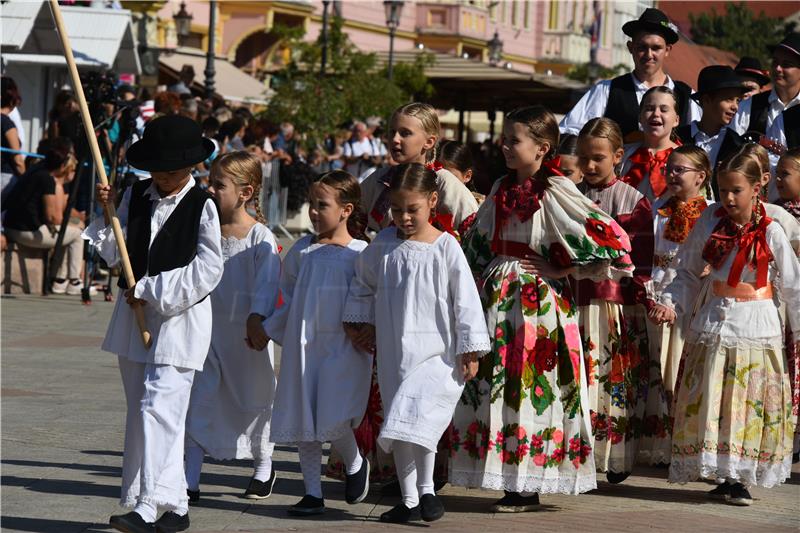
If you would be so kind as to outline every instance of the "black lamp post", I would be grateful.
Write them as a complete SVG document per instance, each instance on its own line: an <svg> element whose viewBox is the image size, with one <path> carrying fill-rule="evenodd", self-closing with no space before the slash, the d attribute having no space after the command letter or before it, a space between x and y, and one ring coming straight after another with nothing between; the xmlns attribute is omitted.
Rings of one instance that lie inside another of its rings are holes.
<svg viewBox="0 0 800 533"><path fill-rule="evenodd" d="M496 30L492 39L488 41L489 62L493 65L498 65L502 58L503 46L503 42L499 39L499 35L497 30Z"/></svg>
<svg viewBox="0 0 800 533"><path fill-rule="evenodd" d="M185 39L191 34L191 23L193 16L186 11L186 6L185 2L181 2L179 11L172 16L175 23L177 37L179 46L185 44Z"/></svg>
<svg viewBox="0 0 800 533"><path fill-rule="evenodd" d="M204 72L205 78L205 88L206 98L213 98L215 90L214 78L215 74L215 68L214 64L215 56L215 36L217 13L217 0L209 0L210 7L208 37L208 47L206 57L206 67Z"/></svg>
<svg viewBox="0 0 800 533"><path fill-rule="evenodd" d="M321 77L325 75L328 49L328 11L331 0L323 0L322 30L321 31L322 51L320 73Z"/></svg>
<svg viewBox="0 0 800 533"><path fill-rule="evenodd" d="M390 38L388 64L388 79L391 81L393 77L393 64L394 42L395 34L400 22L400 18L404 2L403 0L384 0L383 4L385 11L387 28L389 28L389 34Z"/></svg>

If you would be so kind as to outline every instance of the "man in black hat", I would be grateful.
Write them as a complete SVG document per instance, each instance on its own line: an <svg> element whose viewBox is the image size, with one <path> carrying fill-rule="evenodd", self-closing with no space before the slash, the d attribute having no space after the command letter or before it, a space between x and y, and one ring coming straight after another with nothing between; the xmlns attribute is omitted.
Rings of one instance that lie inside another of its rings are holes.
<svg viewBox="0 0 800 533"><path fill-rule="evenodd" d="M683 144L695 144L707 152L712 169L716 167L716 163L730 157L745 143L736 131L728 127L736 114L741 100L748 89L743 80L730 66L716 65L703 68L698 77L698 90L690 97L701 105L703 112L702 118L680 126L676 130ZM715 197L719 198L716 180L712 179L712 187Z"/></svg>
<svg viewBox="0 0 800 533"><path fill-rule="evenodd" d="M776 91L785 87L794 87L783 93L791 94L793 89L795 95L767 129L766 136L774 140L780 148L769 155L773 169L777 165L778 153L782 147L790 149L800 147L800 104L800 62L800 32L788 35L773 51L774 56L778 55L777 61L773 58L773 69L775 73L773 84Z"/></svg>
<svg viewBox="0 0 800 533"><path fill-rule="evenodd" d="M700 108L690 100L691 88L683 82L672 80L663 70L664 62L678 38L677 30L662 11L648 7L638 20L628 21L622 27L623 32L631 38L626 44L634 62L634 71L610 80L603 80L594 85L562 120L560 126L561 133L577 135L585 123L592 118L603 116L613 119L619 124L627 142L635 141L639 131L639 105L645 92L653 86L664 85L672 89L678 96L680 123L687 123L702 116Z"/></svg>
<svg viewBox="0 0 800 533"><path fill-rule="evenodd" d="M223 269L219 215L210 195L196 187L191 171L194 166L208 158L214 150L213 142L203 138L200 125L185 117L172 115L158 118L148 124L141 139L129 147L127 157L131 166L151 172L152 178L135 183L125 193L118 212L120 223L127 229L126 244L136 283L131 288L121 279L125 297L118 300L101 349L117 354L127 405L125 440L123 460L121 505L134 509L126 514L111 516L110 525L117 530L132 533L183 531L189 527L187 487L183 468L185 423L195 370L201 371L209 348L212 325L211 301L207 297L220 280ZM84 237L92 242L110 266L120 262L115 239L107 220L98 219L85 230ZM146 323L153 339L149 348L142 341L134 317L133 306L143 306ZM98 200L103 204L113 201L111 187L98 185ZM165 512L156 520L160 506Z"/></svg>
<svg viewBox="0 0 800 533"><path fill-rule="evenodd" d="M758 94L743 102L733 122L733 126L739 134L753 132L777 139L786 138L786 132L800 130L800 123L786 124L786 119L780 128L773 126L778 118L783 112L800 105L800 33L790 33L777 45L769 47L772 57L770 73L773 86L771 91Z"/></svg>
<svg viewBox="0 0 800 533"><path fill-rule="evenodd" d="M756 58L743 55L734 70L743 80L749 91L743 96L743 100L749 98L761 92L761 89L771 81L766 71L762 69L760 61Z"/></svg>

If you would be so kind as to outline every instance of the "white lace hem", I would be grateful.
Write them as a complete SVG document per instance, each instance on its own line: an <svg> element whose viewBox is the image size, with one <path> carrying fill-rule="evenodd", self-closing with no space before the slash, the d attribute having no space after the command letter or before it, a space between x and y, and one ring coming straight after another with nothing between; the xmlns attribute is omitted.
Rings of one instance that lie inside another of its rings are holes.
<svg viewBox="0 0 800 533"><path fill-rule="evenodd" d="M291 431L271 432L269 438L271 443L288 444L295 444L299 442L326 442L336 440L344 436L349 431L353 431L347 423L342 425L328 430L323 430L315 432L303 431Z"/></svg>
<svg viewBox="0 0 800 533"><path fill-rule="evenodd" d="M347 323L360 324L358 323L374 324L374 319L369 314L361 313L347 313L347 312L343 314L342 322Z"/></svg>
<svg viewBox="0 0 800 533"><path fill-rule="evenodd" d="M637 459L637 463L650 465L665 464L670 464L671 460L671 451L663 450L641 451L640 449Z"/></svg>
<svg viewBox="0 0 800 533"><path fill-rule="evenodd" d="M462 471L456 471L450 470L450 483L455 486L460 486L470 488L480 488L492 490L503 490L511 492L534 492L540 494L562 494L575 495L587 492L597 488L596 475L593 471L584 475L551 477L537 476L521 476L514 474L501 474L486 472Z"/></svg>
<svg viewBox="0 0 800 533"><path fill-rule="evenodd" d="M719 333L705 332L700 333L690 330L687 334L685 343L707 346L719 347L732 349L741 348L745 348L770 349L779 351L782 350L784 339L782 335L758 338L736 337L728 337L717 334Z"/></svg>
<svg viewBox="0 0 800 533"><path fill-rule="evenodd" d="M491 352L491 343L487 341L478 341L476 342L467 342L460 345L456 353L460 355L468 353L476 353L480 356L484 355L487 353Z"/></svg>
<svg viewBox="0 0 800 533"><path fill-rule="evenodd" d="M721 479L734 480L748 486L756 486L766 488L770 488L786 481L791 476L791 454L786 455L781 463L764 464L753 459L748 459L736 456L726 455L719 455L709 452L701 452L699 456L687 457L673 457L669 471L669 482L683 484L701 479Z"/></svg>

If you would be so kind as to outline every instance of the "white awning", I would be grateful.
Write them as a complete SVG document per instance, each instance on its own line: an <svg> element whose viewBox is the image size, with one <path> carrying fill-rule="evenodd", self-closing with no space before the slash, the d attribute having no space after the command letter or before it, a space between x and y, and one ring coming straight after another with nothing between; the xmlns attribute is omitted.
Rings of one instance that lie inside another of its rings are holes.
<svg viewBox="0 0 800 533"><path fill-rule="evenodd" d="M140 67L129 10L62 6L61 10L74 55L79 66L110 68L118 72L139 73ZM4 3L0 9L2 23L0 37L0 45L4 49L3 60L7 62L54 65L65 65L61 42L48 3L40 1Z"/></svg>
<svg viewBox="0 0 800 533"><path fill-rule="evenodd" d="M215 92L227 100L242 103L267 104L271 92L264 83L242 71L225 59L217 57L214 63L216 73L214 78L215 84ZM179 73L184 65L191 65L196 73L201 73L205 70L206 60L205 53L201 50L189 48L179 48L175 52L166 54L162 53L159 58L159 62L164 66L175 73Z"/></svg>

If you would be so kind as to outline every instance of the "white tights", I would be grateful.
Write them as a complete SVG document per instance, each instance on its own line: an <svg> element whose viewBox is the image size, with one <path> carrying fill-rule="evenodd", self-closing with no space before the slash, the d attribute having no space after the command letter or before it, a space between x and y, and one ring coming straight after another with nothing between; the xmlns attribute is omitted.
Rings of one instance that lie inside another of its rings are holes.
<svg viewBox="0 0 800 533"><path fill-rule="evenodd" d="M305 489L305 494L318 498L322 498L321 475L322 441L303 441L298 443L298 452ZM340 454L348 475L355 474L360 470L363 460L361 456L353 433L349 430L344 436L338 439L331 441L332 445Z"/></svg>
<svg viewBox="0 0 800 533"><path fill-rule="evenodd" d="M187 437L185 452L185 473L188 490L198 491L202 467L204 460L204 451L191 437ZM270 478L272 471L272 458L269 456L254 459L254 479L265 482Z"/></svg>
<svg viewBox="0 0 800 533"><path fill-rule="evenodd" d="M435 458L435 453L422 446L413 443L393 441L393 455L404 504L408 508L416 507L419 503L419 498L425 494L434 494L434 483L433 478Z"/></svg>

